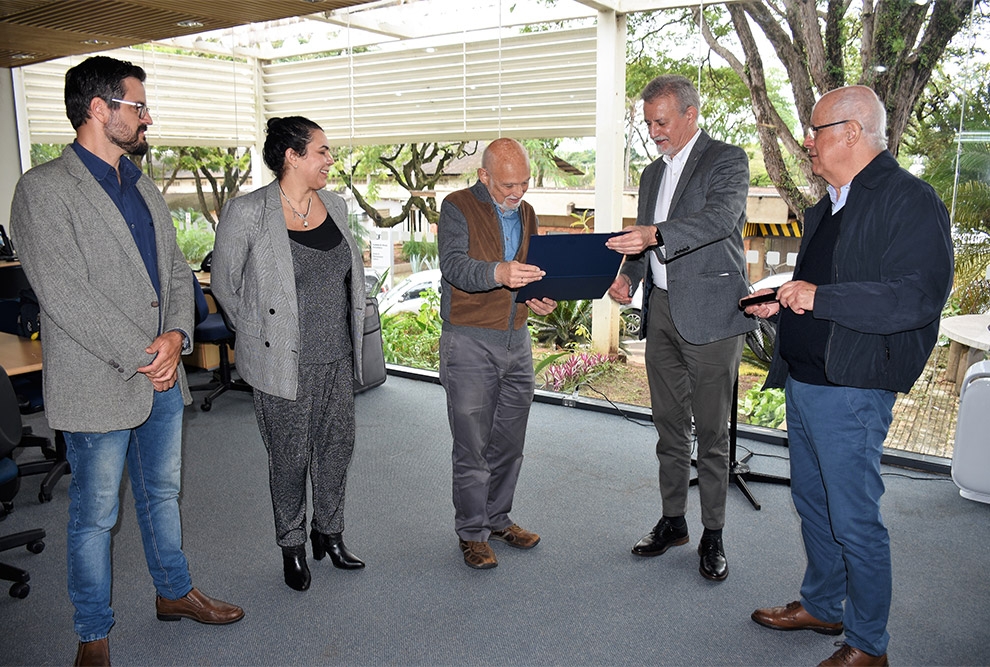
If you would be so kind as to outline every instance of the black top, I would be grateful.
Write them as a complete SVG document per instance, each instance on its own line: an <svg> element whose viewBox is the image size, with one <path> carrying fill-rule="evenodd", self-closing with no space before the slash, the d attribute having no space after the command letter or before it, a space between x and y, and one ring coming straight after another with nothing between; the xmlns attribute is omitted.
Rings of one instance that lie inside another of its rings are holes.
<svg viewBox="0 0 990 667"><path fill-rule="evenodd" d="M825 375L825 363L830 325L828 320L816 319L810 310L800 316L788 308L783 308L780 317L778 342L781 357L787 362L790 376L801 382L817 385L832 385ZM834 283L833 256L840 231L843 208L834 214L830 212L824 217L807 246L801 264L792 279L805 281L817 286Z"/></svg>
<svg viewBox="0 0 990 667"><path fill-rule="evenodd" d="M341 232L328 213L323 223L315 228L296 231L288 230L289 239L312 249L326 251L335 248L343 239Z"/></svg>

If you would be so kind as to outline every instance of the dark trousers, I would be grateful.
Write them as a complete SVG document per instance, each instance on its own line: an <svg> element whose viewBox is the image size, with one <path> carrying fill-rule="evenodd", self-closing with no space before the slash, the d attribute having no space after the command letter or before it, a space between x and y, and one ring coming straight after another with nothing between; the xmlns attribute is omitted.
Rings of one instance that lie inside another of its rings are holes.
<svg viewBox="0 0 990 667"><path fill-rule="evenodd" d="M733 388L742 354L743 336L736 336L702 345L690 344L678 333L671 318L667 291L651 289L645 354L653 420L658 436L656 449L659 462L659 481L663 514L667 516L683 516L686 512L692 452L692 415L697 437L697 462L703 526L712 530L722 529L725 519L725 504L728 481L728 423L732 406Z"/></svg>

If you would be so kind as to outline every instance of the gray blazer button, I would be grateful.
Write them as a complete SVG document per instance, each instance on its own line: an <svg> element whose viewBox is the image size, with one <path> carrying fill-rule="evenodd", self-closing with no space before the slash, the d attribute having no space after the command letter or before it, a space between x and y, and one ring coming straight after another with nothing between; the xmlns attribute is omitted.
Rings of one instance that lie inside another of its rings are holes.
<svg viewBox="0 0 990 667"><path fill-rule="evenodd" d="M270 347L270 342L267 341L264 343L266 348L269 347Z"/></svg>
<svg viewBox="0 0 990 667"><path fill-rule="evenodd" d="M273 315L275 314L275 310L273 309L269 309L269 313Z"/></svg>
<svg viewBox="0 0 990 667"><path fill-rule="evenodd" d="M151 302L151 306L155 308L159 307L159 301L156 300Z"/></svg>

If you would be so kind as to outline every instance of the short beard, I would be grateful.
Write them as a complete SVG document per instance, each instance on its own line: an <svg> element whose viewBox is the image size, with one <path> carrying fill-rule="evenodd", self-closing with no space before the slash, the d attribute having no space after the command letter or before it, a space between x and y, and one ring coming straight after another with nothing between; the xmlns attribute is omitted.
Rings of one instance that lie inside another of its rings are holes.
<svg viewBox="0 0 990 667"><path fill-rule="evenodd" d="M121 136L123 128L121 123L112 122L104 127L104 132L107 139L115 145L123 149L126 153L131 155L142 156L146 154L149 148L147 140L140 138L140 133L147 130L147 125L140 125L131 137L125 138Z"/></svg>

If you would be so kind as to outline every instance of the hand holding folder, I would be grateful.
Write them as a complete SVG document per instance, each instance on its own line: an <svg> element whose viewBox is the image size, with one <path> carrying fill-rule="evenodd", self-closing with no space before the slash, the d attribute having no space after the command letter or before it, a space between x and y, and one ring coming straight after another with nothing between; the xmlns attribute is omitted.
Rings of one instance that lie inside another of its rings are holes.
<svg viewBox="0 0 990 667"><path fill-rule="evenodd" d="M555 301L602 298L616 275L623 256L605 247L605 241L617 234L563 234L559 235L531 235L526 263L540 268L544 273L542 279L530 283L519 289L515 301L520 302L546 297Z"/></svg>

